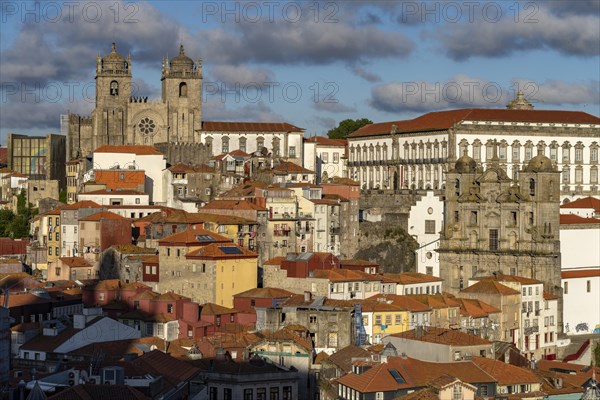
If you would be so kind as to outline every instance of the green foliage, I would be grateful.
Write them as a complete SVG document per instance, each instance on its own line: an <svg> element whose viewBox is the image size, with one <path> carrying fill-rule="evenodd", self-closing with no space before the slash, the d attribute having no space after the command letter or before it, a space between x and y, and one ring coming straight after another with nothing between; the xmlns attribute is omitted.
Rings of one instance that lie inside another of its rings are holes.
<svg viewBox="0 0 600 400"><path fill-rule="evenodd" d="M349 119L344 120L339 123L338 127L332 129L327 132L328 137L332 139L344 139L351 133L366 125L374 123L372 121L366 118L356 119L357 120Z"/></svg>
<svg viewBox="0 0 600 400"><path fill-rule="evenodd" d="M65 204L67 203L67 190L65 189L61 191L60 190L59 197L59 201Z"/></svg>
<svg viewBox="0 0 600 400"><path fill-rule="evenodd" d="M16 214L9 210L0 210L0 237L24 238L29 236L30 220L32 218L37 214L37 209L33 209L32 204L27 202L25 190L22 190L17 197L17 214Z"/></svg>
<svg viewBox="0 0 600 400"><path fill-rule="evenodd" d="M594 366L600 366L600 342L596 344L596 345L593 352L593 359L592 361Z"/></svg>

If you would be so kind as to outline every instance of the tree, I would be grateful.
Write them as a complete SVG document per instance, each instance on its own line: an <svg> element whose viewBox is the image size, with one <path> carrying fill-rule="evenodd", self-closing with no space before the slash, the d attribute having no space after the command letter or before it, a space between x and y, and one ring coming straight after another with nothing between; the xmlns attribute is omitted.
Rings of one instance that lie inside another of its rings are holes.
<svg viewBox="0 0 600 400"><path fill-rule="evenodd" d="M60 191L59 196L59 201L65 204L67 203L67 191L68 190L64 189Z"/></svg>
<svg viewBox="0 0 600 400"><path fill-rule="evenodd" d="M595 347L594 350L593 354L593 358L592 362L594 366L600 366L600 342L598 342Z"/></svg>
<svg viewBox="0 0 600 400"><path fill-rule="evenodd" d="M327 132L328 137L332 139L344 139L351 133L366 125L374 123L372 121L366 118L356 119L357 120L349 119L344 120L339 123L338 127L332 129Z"/></svg>

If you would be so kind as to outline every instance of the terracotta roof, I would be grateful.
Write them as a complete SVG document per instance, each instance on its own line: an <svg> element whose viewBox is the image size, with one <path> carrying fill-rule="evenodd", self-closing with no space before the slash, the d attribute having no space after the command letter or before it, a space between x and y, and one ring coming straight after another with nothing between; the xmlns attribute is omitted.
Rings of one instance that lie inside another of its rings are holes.
<svg viewBox="0 0 600 400"><path fill-rule="evenodd" d="M408 311L399 305L393 303L389 303L384 301L368 300L356 301L361 304L362 310L364 312L382 312L403 311Z"/></svg>
<svg viewBox="0 0 600 400"><path fill-rule="evenodd" d="M404 272L402 273L393 274L391 273L384 273L383 276L387 279L404 285L411 284L423 283L434 282L440 282L444 279L433 276L416 272Z"/></svg>
<svg viewBox="0 0 600 400"><path fill-rule="evenodd" d="M231 239L217 234L211 231L195 226L189 226L186 230L158 240L159 245L206 245L214 242L217 243L232 243ZM198 237L206 237L207 241L201 241Z"/></svg>
<svg viewBox="0 0 600 400"><path fill-rule="evenodd" d="M272 173L280 175L281 174L286 175L290 173L301 173L314 174L314 171L309 170L297 164L290 162L285 161L281 163L272 169Z"/></svg>
<svg viewBox="0 0 600 400"><path fill-rule="evenodd" d="M544 292L543 296L545 300L557 300L561 297L559 295L555 295L547 292Z"/></svg>
<svg viewBox="0 0 600 400"><path fill-rule="evenodd" d="M201 315L219 315L237 313L237 310L233 309L234 308L229 308L212 303L206 303L201 306L202 307L201 311Z"/></svg>
<svg viewBox="0 0 600 400"><path fill-rule="evenodd" d="M589 196L590 197L581 198L560 206L561 209L581 208L594 209L595 211L600 212L600 199Z"/></svg>
<svg viewBox="0 0 600 400"><path fill-rule="evenodd" d="M416 329L390 335L392 336L407 339L446 345L461 346L491 345L491 342L478 336L471 335L457 330L448 329L433 327L428 327L420 332Z"/></svg>
<svg viewBox="0 0 600 400"><path fill-rule="evenodd" d="M366 350L354 345L348 345L329 356L328 360L337 366L346 373L352 372L352 364L353 358L362 358L369 357L370 353Z"/></svg>
<svg viewBox="0 0 600 400"><path fill-rule="evenodd" d="M214 173L215 169L205 164L195 165L194 166L186 164L179 163L172 166L167 169L173 173Z"/></svg>
<svg viewBox="0 0 600 400"><path fill-rule="evenodd" d="M305 130L288 123L257 122L228 122L202 121L202 131L231 132L302 132Z"/></svg>
<svg viewBox="0 0 600 400"><path fill-rule="evenodd" d="M261 207L249 201L243 200L213 200L200 209L216 209L239 210L252 210L263 211L267 209L265 207Z"/></svg>
<svg viewBox="0 0 600 400"><path fill-rule="evenodd" d="M104 207L102 206L97 203L90 200L83 200L72 204L59 207L61 211L62 210L78 210L84 208L100 208Z"/></svg>
<svg viewBox="0 0 600 400"><path fill-rule="evenodd" d="M260 332L260 335L264 337L264 340L269 341L292 341L301 347L305 349L308 353L312 355L312 344L310 340L304 337L299 336L296 332L285 327L273 333L269 332ZM260 342L254 345L259 345Z"/></svg>
<svg viewBox="0 0 600 400"><path fill-rule="evenodd" d="M495 379L496 379L499 385L515 385L531 383L541 383L540 379L530 370L512 365L504 362L487 358L477 357L473 357L472 361L487 373Z"/></svg>
<svg viewBox="0 0 600 400"><path fill-rule="evenodd" d="M165 292L153 298L153 301L172 301L187 300L185 299L190 300L189 298L181 295L176 294L173 292Z"/></svg>
<svg viewBox="0 0 600 400"><path fill-rule="evenodd" d="M70 387L48 398L50 400L103 400L107 399L118 400L150 400L150 397L147 397L138 390L132 387L125 385L113 385L107 384L101 385L81 384L76 386Z"/></svg>
<svg viewBox="0 0 600 400"><path fill-rule="evenodd" d="M492 314L500 313L501 310L486 303L480 300L476 299L470 299L456 298L456 300L460 305L461 315L465 316L469 316L473 318L489 317L491 313Z"/></svg>
<svg viewBox="0 0 600 400"><path fill-rule="evenodd" d="M91 268L92 266L89 262L82 257L60 257L59 260L64 264L70 267L84 267Z"/></svg>
<svg viewBox="0 0 600 400"><path fill-rule="evenodd" d="M414 132L445 130L463 121L495 121L541 123L562 123L585 124L600 124L600 118L583 112L575 111L543 110L519 110L497 109L460 109L456 110L434 112L428 113L411 120L392 121L367 125L350 134L348 138L379 135L389 135L394 124L396 128L398 134Z"/></svg>
<svg viewBox="0 0 600 400"><path fill-rule="evenodd" d="M152 146L142 145L104 145L97 148L93 153L122 153L126 154L147 155L163 155L156 148Z"/></svg>
<svg viewBox="0 0 600 400"><path fill-rule="evenodd" d="M369 298L368 300L386 301L398 306L402 307L402 309L413 312L426 312L431 311L430 307L424 304L409 296L404 295L382 294L378 294Z"/></svg>
<svg viewBox="0 0 600 400"><path fill-rule="evenodd" d="M327 137L319 136L313 136L315 137L306 138L303 140L307 143L316 143L320 145L329 146L341 146L345 147L348 143L347 139L332 139Z"/></svg>
<svg viewBox="0 0 600 400"><path fill-rule="evenodd" d="M278 256L264 262L263 265L268 265L281 266L281 265L284 260L286 260L286 257L282 256Z"/></svg>
<svg viewBox="0 0 600 400"><path fill-rule="evenodd" d="M117 189L118 190L106 189L100 189L102 190L98 190L92 191L79 193L79 196L92 195L145 195L146 193L133 190L126 190L128 189L123 190Z"/></svg>
<svg viewBox="0 0 600 400"><path fill-rule="evenodd" d="M168 381L176 385L182 382L188 381L198 374L199 369L183 361L177 359L159 350L153 350L152 352L146 353L132 362L135 365L146 370L151 373L161 376Z"/></svg>
<svg viewBox="0 0 600 400"><path fill-rule="evenodd" d="M354 389L362 393L385 392L394 391L402 389L420 388L425 387L433 380L445 374L450 374L467 383L492 383L496 380L472 362L468 361L444 363L427 362L411 358L389 357L387 363L376 364L365 372L359 375L351 373L337 379L339 383ZM394 369L403 379L404 383L397 382L391 372Z"/></svg>
<svg viewBox="0 0 600 400"><path fill-rule="evenodd" d="M561 214L560 217L560 224L562 225L577 224L600 224L600 219L594 218L586 218L573 214Z"/></svg>
<svg viewBox="0 0 600 400"><path fill-rule="evenodd" d="M212 243L204 246L187 254L185 258L192 259L196 258L201 259L229 259L252 258L256 258L258 255L254 252L232 242L227 244L219 243Z"/></svg>
<svg viewBox="0 0 600 400"><path fill-rule="evenodd" d="M244 292L240 293L234 295L235 298L285 298L289 297L293 295L293 293L281 288L266 287L262 288L256 288L248 290Z"/></svg>
<svg viewBox="0 0 600 400"><path fill-rule="evenodd" d="M520 294L520 292L514 289L508 287L496 281L490 280L482 280L468 287L461 290L461 293L488 293L505 295L509 295Z"/></svg>
<svg viewBox="0 0 600 400"><path fill-rule="evenodd" d="M123 217L115 213L108 211L102 211L79 219L79 221L100 221L104 219L113 220L128 220L128 218Z"/></svg>
<svg viewBox="0 0 600 400"><path fill-rule="evenodd" d="M428 306L433 309L455 307L460 307L460 303L454 298L443 294L411 294L410 297Z"/></svg>
<svg viewBox="0 0 600 400"><path fill-rule="evenodd" d="M600 277L600 267L596 268L581 270L563 270L561 273L561 278L564 279L585 278L592 277Z"/></svg>
<svg viewBox="0 0 600 400"><path fill-rule="evenodd" d="M323 182L320 184L325 185L332 185L330 184L337 185L338 185L360 186L360 182L344 177L331 177L328 182Z"/></svg>

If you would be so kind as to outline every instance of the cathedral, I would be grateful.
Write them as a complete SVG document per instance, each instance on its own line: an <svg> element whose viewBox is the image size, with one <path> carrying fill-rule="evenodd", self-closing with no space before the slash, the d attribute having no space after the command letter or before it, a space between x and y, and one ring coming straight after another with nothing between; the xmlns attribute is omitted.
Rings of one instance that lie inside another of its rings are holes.
<svg viewBox="0 0 600 400"><path fill-rule="evenodd" d="M282 122L206 122L202 120L202 63L187 56L182 44L177 55L174 59L163 58L161 72L161 98L154 100L132 95L132 64L131 55L126 58L117 52L116 44L112 43L112 51L103 57L97 56L95 73L96 87L95 109L89 117L70 114L68 118L67 149L68 159L86 156L102 145L152 145L162 149L168 147L168 154L188 154L191 147L196 154L215 155L237 149L247 152L266 150L272 154L292 162L302 163L302 144L304 129ZM182 162L177 157L169 162ZM197 162L201 160L186 160Z"/></svg>

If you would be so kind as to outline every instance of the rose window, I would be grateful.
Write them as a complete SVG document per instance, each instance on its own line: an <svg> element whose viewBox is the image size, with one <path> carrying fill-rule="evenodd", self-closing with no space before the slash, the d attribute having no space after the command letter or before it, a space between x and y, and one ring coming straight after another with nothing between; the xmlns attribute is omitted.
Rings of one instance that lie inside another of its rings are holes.
<svg viewBox="0 0 600 400"><path fill-rule="evenodd" d="M151 119L147 117L145 117L139 122L138 126L140 130L143 134L149 135L153 135L155 131L156 126L155 122Z"/></svg>

